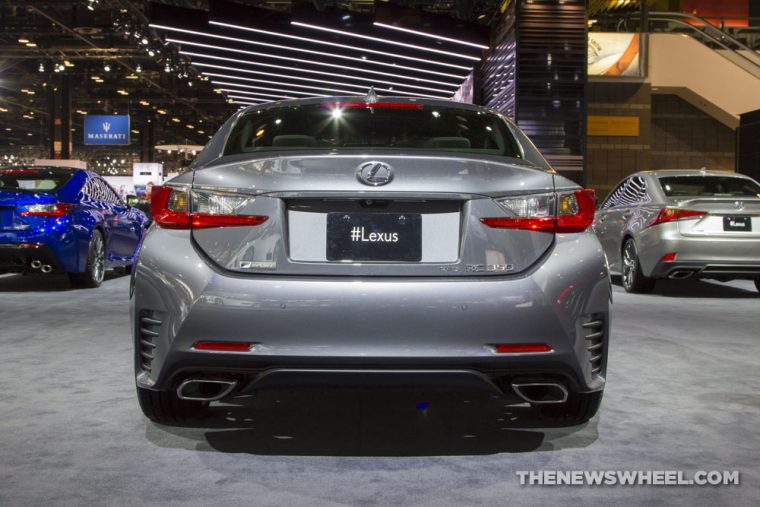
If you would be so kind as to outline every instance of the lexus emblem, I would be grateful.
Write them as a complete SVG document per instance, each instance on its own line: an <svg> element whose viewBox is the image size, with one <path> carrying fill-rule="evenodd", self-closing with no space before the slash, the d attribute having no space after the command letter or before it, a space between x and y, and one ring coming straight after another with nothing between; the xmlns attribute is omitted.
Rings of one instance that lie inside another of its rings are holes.
<svg viewBox="0 0 760 507"><path fill-rule="evenodd" d="M742 210L744 209L744 202L742 201L735 201L735 203L734 204L736 209L741 211Z"/></svg>
<svg viewBox="0 0 760 507"><path fill-rule="evenodd" d="M393 178L393 171L390 165L383 162L374 161L371 161L360 164L357 170L357 179L364 184L372 186L379 186L387 184L391 182Z"/></svg>

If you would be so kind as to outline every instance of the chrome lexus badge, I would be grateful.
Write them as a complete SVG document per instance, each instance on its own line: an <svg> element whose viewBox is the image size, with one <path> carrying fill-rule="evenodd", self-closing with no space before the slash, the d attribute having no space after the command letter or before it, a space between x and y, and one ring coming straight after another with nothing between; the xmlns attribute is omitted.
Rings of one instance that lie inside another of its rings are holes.
<svg viewBox="0 0 760 507"><path fill-rule="evenodd" d="M383 162L375 161L368 161L370 162L365 162L358 166L357 173L357 178L361 183L372 186L379 186L387 184L391 182L393 178L393 171L390 165Z"/></svg>

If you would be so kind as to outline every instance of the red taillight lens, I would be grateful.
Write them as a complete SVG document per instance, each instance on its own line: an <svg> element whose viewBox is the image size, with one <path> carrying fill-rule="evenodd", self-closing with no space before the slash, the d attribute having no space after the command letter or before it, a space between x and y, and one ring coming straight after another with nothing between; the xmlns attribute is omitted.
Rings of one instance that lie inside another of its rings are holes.
<svg viewBox="0 0 760 507"><path fill-rule="evenodd" d="M527 353L550 352L554 349L547 344L497 344L493 346L494 351L498 353Z"/></svg>
<svg viewBox="0 0 760 507"><path fill-rule="evenodd" d="M64 203L55 203L53 204L40 204L28 205L26 206L27 210L19 213L22 216L54 217L60 217L64 216L74 209L75 205Z"/></svg>
<svg viewBox="0 0 760 507"><path fill-rule="evenodd" d="M156 186L152 188L151 199L151 211L154 219L159 226L169 229L190 229L190 222L189 205L186 192L178 190L168 186Z"/></svg>
<svg viewBox="0 0 760 507"><path fill-rule="evenodd" d="M421 110L424 108L424 104L412 103L380 102L326 102L321 104L322 108L338 109L359 108L366 109L364 108L387 109L402 109Z"/></svg>
<svg viewBox="0 0 760 507"><path fill-rule="evenodd" d="M673 262L676 260L677 254L676 252L671 252L666 254L662 257L661 262Z"/></svg>
<svg viewBox="0 0 760 507"><path fill-rule="evenodd" d="M557 232L562 233L573 233L585 231L592 223L594 218L596 207L596 200L595 191L590 189L575 190L572 194L560 194L557 217Z"/></svg>
<svg viewBox="0 0 760 507"><path fill-rule="evenodd" d="M256 215L244 215L224 212L232 209L236 198L242 201L252 198L245 196L231 196L224 194L216 194L205 192L201 195L196 195L197 200L195 208L200 207L203 211L190 211L191 205L188 192L167 186L153 187L151 199L151 208L154 219L160 227L171 229L195 229L238 226L256 226L266 221L269 217Z"/></svg>
<svg viewBox="0 0 760 507"><path fill-rule="evenodd" d="M481 219L482 223L490 227L499 228L548 232L568 233L585 231L593 222L596 204L596 199L594 190L583 189L567 193L549 194L497 200L498 203L516 215L512 217L498 217Z"/></svg>
<svg viewBox="0 0 760 507"><path fill-rule="evenodd" d="M698 218L707 215L707 212L684 209L676 208L663 208L654 219L650 222L649 227L663 223L690 218Z"/></svg>
<svg viewBox="0 0 760 507"><path fill-rule="evenodd" d="M238 352L249 352L255 344L251 342L237 342L215 341L198 341L192 347L197 350L215 351Z"/></svg>
<svg viewBox="0 0 760 507"><path fill-rule="evenodd" d="M220 215L200 213L192 213L191 218L192 228L198 229L201 228L208 228L234 226L256 226L265 222L269 218L265 216L249 215Z"/></svg>

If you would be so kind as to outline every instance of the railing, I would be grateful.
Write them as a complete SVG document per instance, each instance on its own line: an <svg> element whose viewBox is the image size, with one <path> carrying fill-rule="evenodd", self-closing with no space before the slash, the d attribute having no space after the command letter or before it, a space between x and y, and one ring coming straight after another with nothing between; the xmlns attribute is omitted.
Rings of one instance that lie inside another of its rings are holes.
<svg viewBox="0 0 760 507"><path fill-rule="evenodd" d="M731 60L740 65L745 64L752 73L760 73L760 56L756 50L744 43L727 31L725 27L722 29L705 19L695 16L681 13L652 11L648 13L648 32L675 33L682 33L690 36L714 50L732 51ZM596 22L593 28L605 31L627 32L641 31L641 17L636 13L624 14L600 14L595 17ZM750 34L757 35L752 40L760 44L760 27L743 27L746 41Z"/></svg>

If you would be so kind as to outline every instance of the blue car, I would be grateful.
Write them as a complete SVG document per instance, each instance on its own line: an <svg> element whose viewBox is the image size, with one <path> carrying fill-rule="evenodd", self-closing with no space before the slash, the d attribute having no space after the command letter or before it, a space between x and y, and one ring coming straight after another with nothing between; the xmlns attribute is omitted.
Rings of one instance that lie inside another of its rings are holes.
<svg viewBox="0 0 760 507"><path fill-rule="evenodd" d="M124 203L110 185L97 174L86 170L58 167L37 166L0 168L0 273L67 273L72 284L81 287L98 287L103 280L107 268L122 267L129 272L149 220L143 212Z"/></svg>

